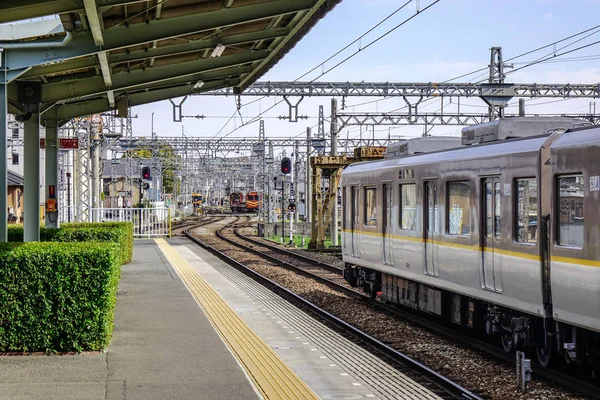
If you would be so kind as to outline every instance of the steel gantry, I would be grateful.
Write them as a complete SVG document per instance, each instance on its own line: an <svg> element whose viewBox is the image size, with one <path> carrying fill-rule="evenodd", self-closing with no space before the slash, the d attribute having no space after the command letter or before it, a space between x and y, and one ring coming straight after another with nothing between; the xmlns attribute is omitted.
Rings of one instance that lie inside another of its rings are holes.
<svg viewBox="0 0 600 400"><path fill-rule="evenodd" d="M224 96L231 96L239 94L246 96L283 96L328 97L416 97L485 97L489 96L514 97L530 97L591 98L600 97L600 84L548 84L526 83L505 83L501 84L487 83L458 83L414 82L296 82L274 81L272 82L257 82L249 86L241 93L236 93L235 89L225 88L205 92L198 95L207 96L213 95Z"/></svg>
<svg viewBox="0 0 600 400"><path fill-rule="evenodd" d="M364 113L337 113L337 118L340 128L355 125L424 125L428 126L439 125L457 125L461 126L478 124L491 121L488 114L452 113L419 113L415 114L405 113L374 113L366 112ZM584 120L596 124L600 123L600 115L596 114L534 114L537 116L560 116ZM515 117L520 116L517 114L504 114L505 118Z"/></svg>
<svg viewBox="0 0 600 400"><path fill-rule="evenodd" d="M238 89L222 88L201 93L203 95L214 95L279 96L285 99L292 113L292 105L287 97L299 97L300 99L293 107L296 115L299 102L305 97L342 97L342 111L347 97L375 97L386 98L395 97L402 98L406 104L407 113L388 114L384 113L366 114L354 114L342 113L335 109L340 129L347 125L362 125L366 124L385 125L468 125L511 116L505 114L505 110L510 100L516 97L523 98L595 98L600 97L600 84L549 84L527 83L506 83L504 69L507 65L503 61L501 47L492 47L490 51L489 76L486 81L463 83L439 82L300 82L257 82L249 86L241 93ZM486 103L488 108L487 114L460 114L460 101L461 97L478 97ZM441 98L440 113L419 113L418 108L424 98ZM454 113L444 113L444 98L458 97L458 111ZM595 122L596 116L588 116L588 120ZM417 97L417 101L408 100ZM578 119L582 116L572 116Z"/></svg>
<svg viewBox="0 0 600 400"><path fill-rule="evenodd" d="M297 144L304 149L308 144L314 147L320 146L322 142L318 139L296 138L277 138L267 137L262 141L244 138L210 139L194 137L185 137L159 136L155 139L143 137L119 138L115 144L123 148L150 148L153 144L153 140L167 144L172 147L174 151L182 152L186 151L193 152L200 155L207 155L226 157L234 153L247 152L256 152L258 145L270 146L276 148L295 148ZM391 139L365 138L337 138L339 152L344 153L353 154L354 149L359 147L374 146L387 146Z"/></svg>

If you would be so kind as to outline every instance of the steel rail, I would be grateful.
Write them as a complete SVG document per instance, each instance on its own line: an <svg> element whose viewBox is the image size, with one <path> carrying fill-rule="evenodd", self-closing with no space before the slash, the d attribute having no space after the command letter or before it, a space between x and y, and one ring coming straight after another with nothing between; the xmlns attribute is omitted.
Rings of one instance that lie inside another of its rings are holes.
<svg viewBox="0 0 600 400"><path fill-rule="evenodd" d="M366 302L384 311L404 319L407 319L421 326L438 332L450 339L456 340L465 345L485 352L514 366L515 361L514 354L507 353L490 343L467 334L463 333L455 327L450 327L408 308L387 304L360 293L336 282L327 279L287 262L266 254L216 233L220 239L244 249L309 278L313 279L345 294ZM593 384L576 378L568 374L544 367L533 361L532 375L538 379L550 381L595 399L600 399L600 388ZM259 241L257 244L279 251L284 250L274 246L266 246ZM245 240L255 242L240 234L235 234ZM285 250L286 253L296 256L296 253ZM185 235L193 240L190 235ZM221 230L229 226L224 226Z"/></svg>
<svg viewBox="0 0 600 400"><path fill-rule="evenodd" d="M375 349L386 357L416 372L455 398L467 400L483 400L480 396L472 392L410 357L394 349L364 332L310 302L298 295L267 278L241 263L230 257L223 252L208 244L192 235L187 229L184 233L188 239L214 254L223 261L236 268L273 291L281 295L285 298L291 299L325 320L333 324L369 346Z"/></svg>
<svg viewBox="0 0 600 400"><path fill-rule="evenodd" d="M312 263L319 267L323 268L343 276L343 269L335 266L312 258L268 243L246 236L240 233L239 227L234 230L235 235L239 238L247 241L254 244L262 246L281 253L286 254L292 257L299 259L303 261Z"/></svg>

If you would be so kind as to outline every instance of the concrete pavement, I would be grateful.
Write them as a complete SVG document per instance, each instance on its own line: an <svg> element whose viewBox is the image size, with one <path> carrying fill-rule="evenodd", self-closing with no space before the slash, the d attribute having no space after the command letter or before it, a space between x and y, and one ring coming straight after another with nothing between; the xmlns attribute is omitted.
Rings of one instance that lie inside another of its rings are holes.
<svg viewBox="0 0 600 400"><path fill-rule="evenodd" d="M106 353L68 356L28 356L0 357L0 399L21 400L139 400L192 399L254 399L258 397L242 370L185 287L152 240L135 240L133 262L123 267L119 289L112 342Z"/></svg>

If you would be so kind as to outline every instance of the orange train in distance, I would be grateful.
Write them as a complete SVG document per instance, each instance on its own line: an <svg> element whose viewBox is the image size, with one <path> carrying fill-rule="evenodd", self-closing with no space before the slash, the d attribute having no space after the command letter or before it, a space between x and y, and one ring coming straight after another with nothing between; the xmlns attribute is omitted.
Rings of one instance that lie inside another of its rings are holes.
<svg viewBox="0 0 600 400"><path fill-rule="evenodd" d="M230 208L232 212L258 212L259 209L262 202L262 196L259 192L255 191L250 191L245 195L241 192L237 191L230 194Z"/></svg>

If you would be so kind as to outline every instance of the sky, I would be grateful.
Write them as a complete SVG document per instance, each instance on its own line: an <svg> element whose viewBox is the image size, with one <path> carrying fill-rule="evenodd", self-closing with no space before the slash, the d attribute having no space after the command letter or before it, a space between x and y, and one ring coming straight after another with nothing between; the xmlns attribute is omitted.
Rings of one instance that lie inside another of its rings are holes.
<svg viewBox="0 0 600 400"><path fill-rule="evenodd" d="M440 82L488 66L491 47L502 46L504 60L597 25L600 12L600 0L442 0L324 76L319 75L415 13L418 6L421 11L435 0L415 0L359 42L303 79L324 82L364 81L369 82ZM191 96L183 104L183 115L205 115L206 119L184 118L182 123L172 122L172 105L167 101L132 108L134 135L150 136L153 118L155 132L160 136L176 136L184 132L187 137L258 138L259 122L243 125L263 113L266 137L305 137L307 125L316 128L319 104L324 105L326 118L330 113L330 97L304 98L299 107L299 115L306 115L310 118L293 124L276 117L289 114L285 101L267 112L263 112L282 98L270 97L241 108L239 115L227 122L236 111L236 97ZM293 81L325 60L396 10L403 2L396 0L344 0L323 19L275 66L262 77L259 81ZM600 43L562 57L562 61L535 65L509 74L506 83L600 83ZM590 99L546 99L527 100L526 113L584 113L589 111ZM351 97L346 99L346 111L390 111L405 106L402 98L384 99ZM375 136L396 138L420 136L424 127L412 126L382 127L375 127ZM461 112L486 113L486 108L482 100L475 98L462 98ZM552 47L515 60L515 68L554 52ZM431 131L431 135L459 135L459 126L438 126ZM364 134L358 126L341 129L340 136L354 138ZM589 37L563 51L600 40L600 29L595 29ZM440 100L435 100L419 110L433 112L440 108ZM452 82L476 82L487 77L475 74ZM241 97L242 104L249 103L258 97ZM588 60L571 60L582 56L599 56ZM560 53L564 42L556 46L556 53ZM507 112L516 114L517 108L512 106ZM453 110L447 102L444 110ZM367 102L361 106L351 106Z"/></svg>

